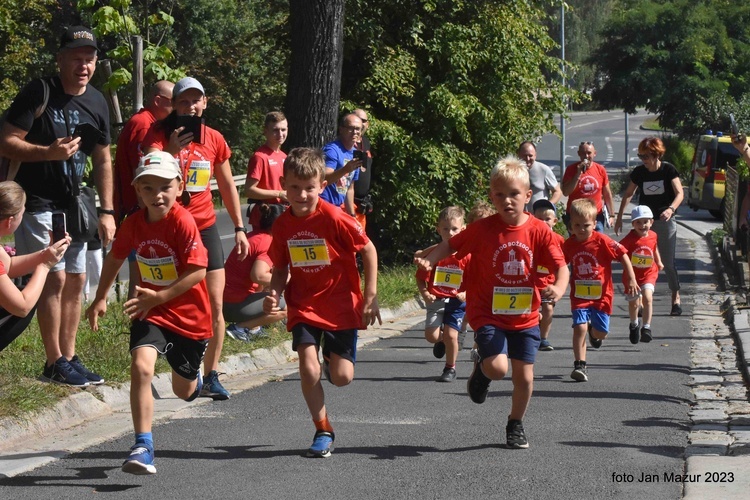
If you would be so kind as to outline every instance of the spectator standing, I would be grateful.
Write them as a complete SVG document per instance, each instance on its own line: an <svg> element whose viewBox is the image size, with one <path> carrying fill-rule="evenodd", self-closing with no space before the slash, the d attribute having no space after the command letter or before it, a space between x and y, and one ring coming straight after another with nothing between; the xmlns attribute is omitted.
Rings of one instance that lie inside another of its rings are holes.
<svg viewBox="0 0 750 500"><path fill-rule="evenodd" d="M89 155L92 161L94 178L100 201L99 236L105 247L114 238L115 226L112 193L113 189L108 106L102 94L89 84L96 68L98 48L94 33L86 26L72 26L63 33L56 58L59 75L30 82L16 97L9 110L0 135L0 148L5 156L22 162L15 179L25 190L27 197L23 221L15 233L18 255L32 254L50 246L51 212L65 209L72 203L72 192L62 186L72 186L72 168L82 177ZM38 304L40 329L46 356L42 379L58 383L79 386L104 383L103 378L87 369L76 354L76 335L81 313L82 292L86 276L86 243L74 240L63 258L51 269ZM81 139L72 135L78 123L90 123L102 133L92 151L81 151ZM35 119L35 111L43 102L45 83L50 91L45 112Z"/></svg>
<svg viewBox="0 0 750 500"><path fill-rule="evenodd" d="M643 163L635 167L630 175L630 181L622 199L614 228L615 233L619 235L622 225L623 212L637 190L640 190L639 205L647 206L652 211L654 218L653 231L657 234L658 248L668 280L668 285L672 293L672 306L670 314L674 316L681 315L680 282L675 263L677 225L674 219L674 215L684 196L679 174L673 165L661 159L666 150L660 138L648 137L641 141L638 147L638 157Z"/></svg>
<svg viewBox="0 0 750 500"><path fill-rule="evenodd" d="M358 108L352 112L359 117L362 123L362 130L359 142L355 144L356 149L363 152L366 156L360 169L358 178L354 183L354 198L356 217L363 229L366 229L366 216L373 211L373 206L370 193L372 174L372 165L373 161L372 157L370 141L366 134L369 128L369 118L365 110Z"/></svg>
<svg viewBox="0 0 750 500"><path fill-rule="evenodd" d="M354 158L355 144L361 140L362 126L362 121L356 114L350 113L340 119L338 131L338 137L335 141L325 145L323 151L325 158L327 185L320 196L324 200L337 206L342 206L349 215L356 217L356 212L354 206L354 182L358 179L360 167L364 164L362 160Z"/></svg>
<svg viewBox="0 0 750 500"><path fill-rule="evenodd" d="M529 171L529 175L532 193L531 201L525 207L526 211L532 212L533 208L535 202L541 199L546 199L550 201L553 206L562 198L562 191L554 173L548 166L540 162L536 161L537 153L534 143L530 141L524 141L519 146L517 154L519 158L525 162Z"/></svg>
<svg viewBox="0 0 750 500"><path fill-rule="evenodd" d="M149 129L156 121L166 118L172 112L172 91L174 86L172 82L162 80L153 85L149 92L146 105L128 120L118 138L114 166L115 173L114 180L114 204L116 212L116 220L119 226L125 217L131 214L139 208L139 204L135 190L132 185L135 170L138 166L140 159L144 154L142 143ZM139 270L133 253L129 259L129 280L128 298L133 298L135 285L139 282Z"/></svg>
<svg viewBox="0 0 750 500"><path fill-rule="evenodd" d="M596 151L592 141L580 142L578 150L579 162L569 165L564 172L562 184L562 194L568 197L566 212L570 212L572 202L581 198L591 198L596 205L597 210L595 231L603 232L605 222L609 227L614 220L613 199L606 170L603 165L594 162ZM567 227L569 217L564 218ZM605 207L607 212L605 218Z"/></svg>
<svg viewBox="0 0 750 500"><path fill-rule="evenodd" d="M142 145L147 153L159 150L167 151L179 160L185 182L185 190L181 197L181 202L194 217L200 231L201 239L208 252L208 262L206 278L213 323L213 333L204 360L205 373L201 395L216 400L226 400L231 396L219 381L218 369L225 333L225 325L223 313L223 293L225 285L224 254L218 230L209 179L215 176L221 197L229 215L235 226L235 250L240 260L244 260L248 253L248 244L241 212L239 195L233 180L229 159L231 152L223 136L216 130L208 126L202 126L202 142L193 142L194 137L192 132L183 133L184 127L173 127L171 119L180 116L196 116L201 117L207 105L207 97L201 83L194 78L186 77L176 83L173 90L173 113L165 119L151 127Z"/></svg>
<svg viewBox="0 0 750 500"><path fill-rule="evenodd" d="M259 202L270 204L287 204L286 191L281 187L280 179L283 174L283 164L287 154L280 150L287 137L288 131L288 123L284 114L279 111L268 112L265 118L263 135L266 139L264 145L257 149L249 161L247 175L245 183L245 193L248 199L248 204L253 204L248 210L249 223L254 231L260 223Z"/></svg>

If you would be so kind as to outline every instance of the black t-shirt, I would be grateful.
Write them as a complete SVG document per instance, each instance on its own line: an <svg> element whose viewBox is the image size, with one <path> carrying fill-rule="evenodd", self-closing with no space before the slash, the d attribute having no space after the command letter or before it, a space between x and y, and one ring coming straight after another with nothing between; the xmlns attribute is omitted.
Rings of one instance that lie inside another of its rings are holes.
<svg viewBox="0 0 750 500"><path fill-rule="evenodd" d="M10 124L27 132L26 141L39 145L49 145L58 138L72 136L76 125L80 123L91 123L103 133L97 144L110 145L109 120L109 111L106 101L101 93L89 84L82 95L74 96L65 94L59 76L46 79L49 85L49 99L47 107L40 118L34 119L35 111L43 101L43 88L40 80L34 80L21 90L9 108L6 120ZM83 174L88 157L80 151L67 161L23 162L15 179L24 189L27 195L26 209L30 212L46 211L66 207L70 199L70 164L74 165L80 179Z"/></svg>
<svg viewBox="0 0 750 500"><path fill-rule="evenodd" d="M369 139L365 136L362 136L361 147L357 146L357 149L367 152L367 157L364 165L366 169L365 171L360 170L358 179L354 183L354 198L362 198L369 193L372 173L372 159L370 150L371 146Z"/></svg>
<svg viewBox="0 0 750 500"><path fill-rule="evenodd" d="M639 199L640 205L646 205L652 210L654 217L658 219L660 215L674 200L676 195L672 183L673 179L680 176L676 169L672 164L662 161L659 169L651 173L644 165L640 165L634 168L630 175L630 180L637 185L640 192Z"/></svg>

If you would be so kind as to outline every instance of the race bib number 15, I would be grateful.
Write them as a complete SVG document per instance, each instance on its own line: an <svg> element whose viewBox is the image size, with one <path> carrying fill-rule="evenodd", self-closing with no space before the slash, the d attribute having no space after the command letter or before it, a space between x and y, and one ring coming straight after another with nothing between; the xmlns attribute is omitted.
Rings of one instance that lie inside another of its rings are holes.
<svg viewBox="0 0 750 500"><path fill-rule="evenodd" d="M292 267L310 267L315 266L330 265L330 260L325 239L307 239L305 240L288 240L288 246Z"/></svg>

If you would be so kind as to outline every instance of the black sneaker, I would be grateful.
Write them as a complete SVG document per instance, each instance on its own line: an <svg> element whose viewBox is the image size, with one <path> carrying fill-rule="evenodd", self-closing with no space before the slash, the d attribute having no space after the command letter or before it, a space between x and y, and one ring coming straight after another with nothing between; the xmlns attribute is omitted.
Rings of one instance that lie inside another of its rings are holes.
<svg viewBox="0 0 750 500"><path fill-rule="evenodd" d="M50 366L45 365L41 376L41 380L63 385L67 385L75 387L87 387L91 384L84 376L77 372L67 359L63 355Z"/></svg>
<svg viewBox="0 0 750 500"><path fill-rule="evenodd" d="M602 339L598 339L593 336L591 323L589 323L588 326L588 330L589 342L592 348L597 349L599 349L602 345Z"/></svg>
<svg viewBox="0 0 750 500"><path fill-rule="evenodd" d="M453 382L456 378L456 372L454 368L445 367L442 374L435 381L442 382Z"/></svg>
<svg viewBox="0 0 750 500"><path fill-rule="evenodd" d="M651 329L649 328L644 327L641 329L640 336L640 341L644 343L648 343L652 341L652 336Z"/></svg>
<svg viewBox="0 0 750 500"><path fill-rule="evenodd" d="M444 357L445 355L445 343L442 341L437 341L433 346L433 354L435 358L440 359Z"/></svg>
<svg viewBox="0 0 750 500"><path fill-rule="evenodd" d="M676 303L672 305L672 306L670 314L672 316L680 316L682 313L682 309L680 303Z"/></svg>
<svg viewBox="0 0 750 500"><path fill-rule="evenodd" d="M516 449L525 449L529 447L528 441L525 435L524 429L521 420L509 420L506 426L506 442L507 448Z"/></svg>
<svg viewBox="0 0 750 500"><path fill-rule="evenodd" d="M491 380L482 373L480 362L475 361L473 370L467 382L467 391L472 401L478 404L484 403L488 394L488 390Z"/></svg>
<svg viewBox="0 0 750 500"><path fill-rule="evenodd" d="M638 329L639 324L637 322L635 326L631 323L629 326L629 339L632 344L637 344L639 341L639 327Z"/></svg>
<svg viewBox="0 0 750 500"><path fill-rule="evenodd" d="M587 368L585 362L579 361L574 361L574 369L571 373L570 377L574 380L578 382L584 382L588 381L587 372Z"/></svg>
<svg viewBox="0 0 750 500"><path fill-rule="evenodd" d="M99 385L104 384L105 381L103 377L91 371L83 364L78 356L74 354L73 359L69 360L69 364L81 375L87 379L91 385Z"/></svg>

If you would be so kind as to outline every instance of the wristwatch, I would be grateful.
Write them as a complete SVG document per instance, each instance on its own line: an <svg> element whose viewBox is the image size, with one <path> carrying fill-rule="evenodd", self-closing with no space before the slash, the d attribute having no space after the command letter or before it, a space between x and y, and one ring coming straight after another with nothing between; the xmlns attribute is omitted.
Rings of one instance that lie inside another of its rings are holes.
<svg viewBox="0 0 750 500"><path fill-rule="evenodd" d="M114 216L115 214L115 210L111 209L107 209L97 208L97 214L100 215L107 214L105 215L110 215Z"/></svg>
<svg viewBox="0 0 750 500"><path fill-rule="evenodd" d="M234 230L236 233L241 232L246 232L246 229L247 228L238 226L239 227L235 227Z"/></svg>

